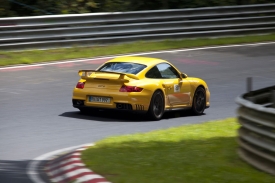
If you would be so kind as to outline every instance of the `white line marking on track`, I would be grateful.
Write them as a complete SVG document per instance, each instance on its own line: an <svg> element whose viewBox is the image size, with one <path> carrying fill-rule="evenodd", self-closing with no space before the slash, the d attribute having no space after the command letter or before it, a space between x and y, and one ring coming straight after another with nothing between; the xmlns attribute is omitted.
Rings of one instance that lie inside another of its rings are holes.
<svg viewBox="0 0 275 183"><path fill-rule="evenodd" d="M228 45L220 46L202 47L198 48L182 49L170 50L156 51L139 53L131 54L113 55L104 57L88 58L84 58L80 59L55 62L38 64L26 65L15 66L5 67L0 68L0 70L14 69L16 68L35 67L42 66L53 65L69 63L75 63L91 61L101 59L108 59L120 56L133 56L144 55L161 53L165 53L182 52L190 51L203 50L211 49L224 48L234 47L251 46L266 45L271 44L275 44L275 42L266 42L262 43L258 43L244 44Z"/></svg>
<svg viewBox="0 0 275 183"><path fill-rule="evenodd" d="M60 154L67 151L71 151L84 146L91 146L95 144L82 144L84 145L75 146L62 149L47 153L40 156L34 159L28 164L27 169L27 174L31 180L32 181L35 183L45 183L41 178L39 175L38 169L39 165L42 161L48 160L52 157Z"/></svg>
<svg viewBox="0 0 275 183"><path fill-rule="evenodd" d="M82 151L86 149L87 148L78 148L80 149L76 149L76 151Z"/></svg>

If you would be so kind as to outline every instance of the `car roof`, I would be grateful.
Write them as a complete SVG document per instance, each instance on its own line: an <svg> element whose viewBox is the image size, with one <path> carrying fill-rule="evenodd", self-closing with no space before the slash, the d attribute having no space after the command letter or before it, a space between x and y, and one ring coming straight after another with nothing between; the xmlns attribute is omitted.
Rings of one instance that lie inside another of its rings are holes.
<svg viewBox="0 0 275 183"><path fill-rule="evenodd" d="M168 62L166 61L161 59L155 58L146 57L130 56L125 56L123 57L118 57L108 61L109 62L128 62L142 64L149 66L158 64L159 63Z"/></svg>

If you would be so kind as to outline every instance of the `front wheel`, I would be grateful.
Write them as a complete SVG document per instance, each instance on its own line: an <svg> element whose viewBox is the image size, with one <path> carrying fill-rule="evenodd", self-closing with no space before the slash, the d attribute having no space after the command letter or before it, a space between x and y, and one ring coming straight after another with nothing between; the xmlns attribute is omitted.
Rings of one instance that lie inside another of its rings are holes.
<svg viewBox="0 0 275 183"><path fill-rule="evenodd" d="M164 113L164 97L162 92L158 90L159 91L156 91L153 95L151 100L150 105L148 112L149 116L150 114L151 119L156 120L160 120L162 117Z"/></svg>
<svg viewBox="0 0 275 183"><path fill-rule="evenodd" d="M203 114L204 111L206 107L206 96L205 91L202 87L198 87L195 92L193 99L192 111L195 115L199 115Z"/></svg>

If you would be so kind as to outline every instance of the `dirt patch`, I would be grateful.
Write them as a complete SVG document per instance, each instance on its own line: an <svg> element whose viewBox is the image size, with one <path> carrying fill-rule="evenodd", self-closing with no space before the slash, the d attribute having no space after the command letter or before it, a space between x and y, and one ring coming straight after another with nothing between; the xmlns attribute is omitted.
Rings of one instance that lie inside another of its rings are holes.
<svg viewBox="0 0 275 183"><path fill-rule="evenodd" d="M3 58L9 58L9 56L1 54L0 55L0 59Z"/></svg>

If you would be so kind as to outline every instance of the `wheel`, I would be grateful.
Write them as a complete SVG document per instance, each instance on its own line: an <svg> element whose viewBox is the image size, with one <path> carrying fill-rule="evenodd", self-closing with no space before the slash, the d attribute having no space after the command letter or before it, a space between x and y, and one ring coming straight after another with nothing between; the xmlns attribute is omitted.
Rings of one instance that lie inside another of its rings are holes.
<svg viewBox="0 0 275 183"><path fill-rule="evenodd" d="M202 87L198 87L196 90L193 98L192 113L196 115L200 115L203 114L204 111L206 106L206 96L205 91Z"/></svg>
<svg viewBox="0 0 275 183"><path fill-rule="evenodd" d="M162 117L164 113L164 97L162 92L158 90L159 91L156 91L153 95L151 100L150 105L148 112L148 113L151 118L151 119L156 120L160 120Z"/></svg>

